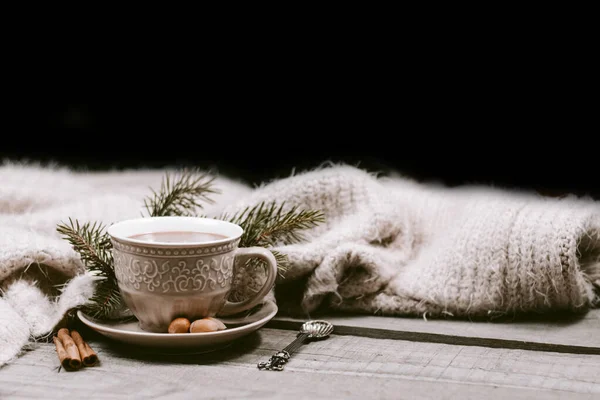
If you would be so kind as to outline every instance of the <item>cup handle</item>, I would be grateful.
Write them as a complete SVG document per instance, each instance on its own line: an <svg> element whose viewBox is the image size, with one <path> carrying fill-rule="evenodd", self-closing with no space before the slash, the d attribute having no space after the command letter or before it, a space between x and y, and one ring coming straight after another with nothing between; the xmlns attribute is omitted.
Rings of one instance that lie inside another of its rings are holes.
<svg viewBox="0 0 600 400"><path fill-rule="evenodd" d="M234 265L239 265L244 268L248 259L252 258L256 258L260 259L266 263L266 281L259 291L255 295L240 302L233 302L227 301L223 307L218 313L218 316L225 316L235 314L249 309L260 303L272 288L275 282L277 274L277 262L273 254L265 248L261 247L249 247L247 248L237 248L235 256Z"/></svg>

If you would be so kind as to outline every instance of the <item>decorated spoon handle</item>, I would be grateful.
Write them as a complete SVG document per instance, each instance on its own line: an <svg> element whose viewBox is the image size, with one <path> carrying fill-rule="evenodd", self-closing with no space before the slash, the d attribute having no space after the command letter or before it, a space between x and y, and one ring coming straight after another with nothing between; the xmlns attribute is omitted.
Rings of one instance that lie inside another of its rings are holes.
<svg viewBox="0 0 600 400"><path fill-rule="evenodd" d="M258 363L257 367L261 370L267 370L282 371L285 365L288 361L292 353L300 347L309 335L308 333L300 333L297 338L282 350L276 353L267 361Z"/></svg>

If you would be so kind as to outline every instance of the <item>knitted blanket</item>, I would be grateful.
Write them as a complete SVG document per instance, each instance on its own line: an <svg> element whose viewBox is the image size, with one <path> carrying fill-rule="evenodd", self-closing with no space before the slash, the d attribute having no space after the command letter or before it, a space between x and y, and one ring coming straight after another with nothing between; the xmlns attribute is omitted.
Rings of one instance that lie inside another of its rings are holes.
<svg viewBox="0 0 600 400"><path fill-rule="evenodd" d="M345 165L329 165L252 188L225 176L218 176L215 184L222 192L202 211L210 216L238 210L266 201L276 201L324 211L326 222L306 233L306 242L276 248L288 256L291 266L276 282L274 293L281 310L306 314L326 308L384 315L442 317L493 317L507 314L561 310L580 312L596 305L598 298L595 288L600 282L600 202L579 198L545 198L535 194L484 187L449 188L439 185L424 185L398 175L379 176ZM100 221L106 224L139 216L150 187L158 189L165 170L82 172L20 164L4 164L0 171L0 366L12 359L31 341L48 334L70 308L83 304L93 293L93 277L86 275L78 256L56 232L56 224L74 218L83 221Z"/></svg>

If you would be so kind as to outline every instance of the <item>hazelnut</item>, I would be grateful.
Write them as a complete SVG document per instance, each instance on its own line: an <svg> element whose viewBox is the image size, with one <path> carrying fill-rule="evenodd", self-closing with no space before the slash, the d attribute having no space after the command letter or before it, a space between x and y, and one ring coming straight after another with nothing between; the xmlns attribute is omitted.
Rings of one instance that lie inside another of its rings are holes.
<svg viewBox="0 0 600 400"><path fill-rule="evenodd" d="M190 327L190 321L186 318L175 318L170 324L168 328L168 333L187 333Z"/></svg>
<svg viewBox="0 0 600 400"><path fill-rule="evenodd" d="M207 318L203 318L205 319L200 319L193 322L188 330L192 333L209 332L219 331L219 324L216 322Z"/></svg>

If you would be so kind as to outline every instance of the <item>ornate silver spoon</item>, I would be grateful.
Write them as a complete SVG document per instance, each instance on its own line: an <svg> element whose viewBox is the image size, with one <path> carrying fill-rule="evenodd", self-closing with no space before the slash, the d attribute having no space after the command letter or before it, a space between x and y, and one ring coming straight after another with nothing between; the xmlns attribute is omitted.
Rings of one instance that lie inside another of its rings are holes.
<svg viewBox="0 0 600 400"><path fill-rule="evenodd" d="M319 320L314 320L303 323L299 333L294 341L293 341L282 350L273 355L268 361L258 363L257 367L261 370L269 370L282 371L285 365L288 361L292 353L298 349L303 344L305 340L310 340L323 339L330 335L333 331L333 325L327 321Z"/></svg>

